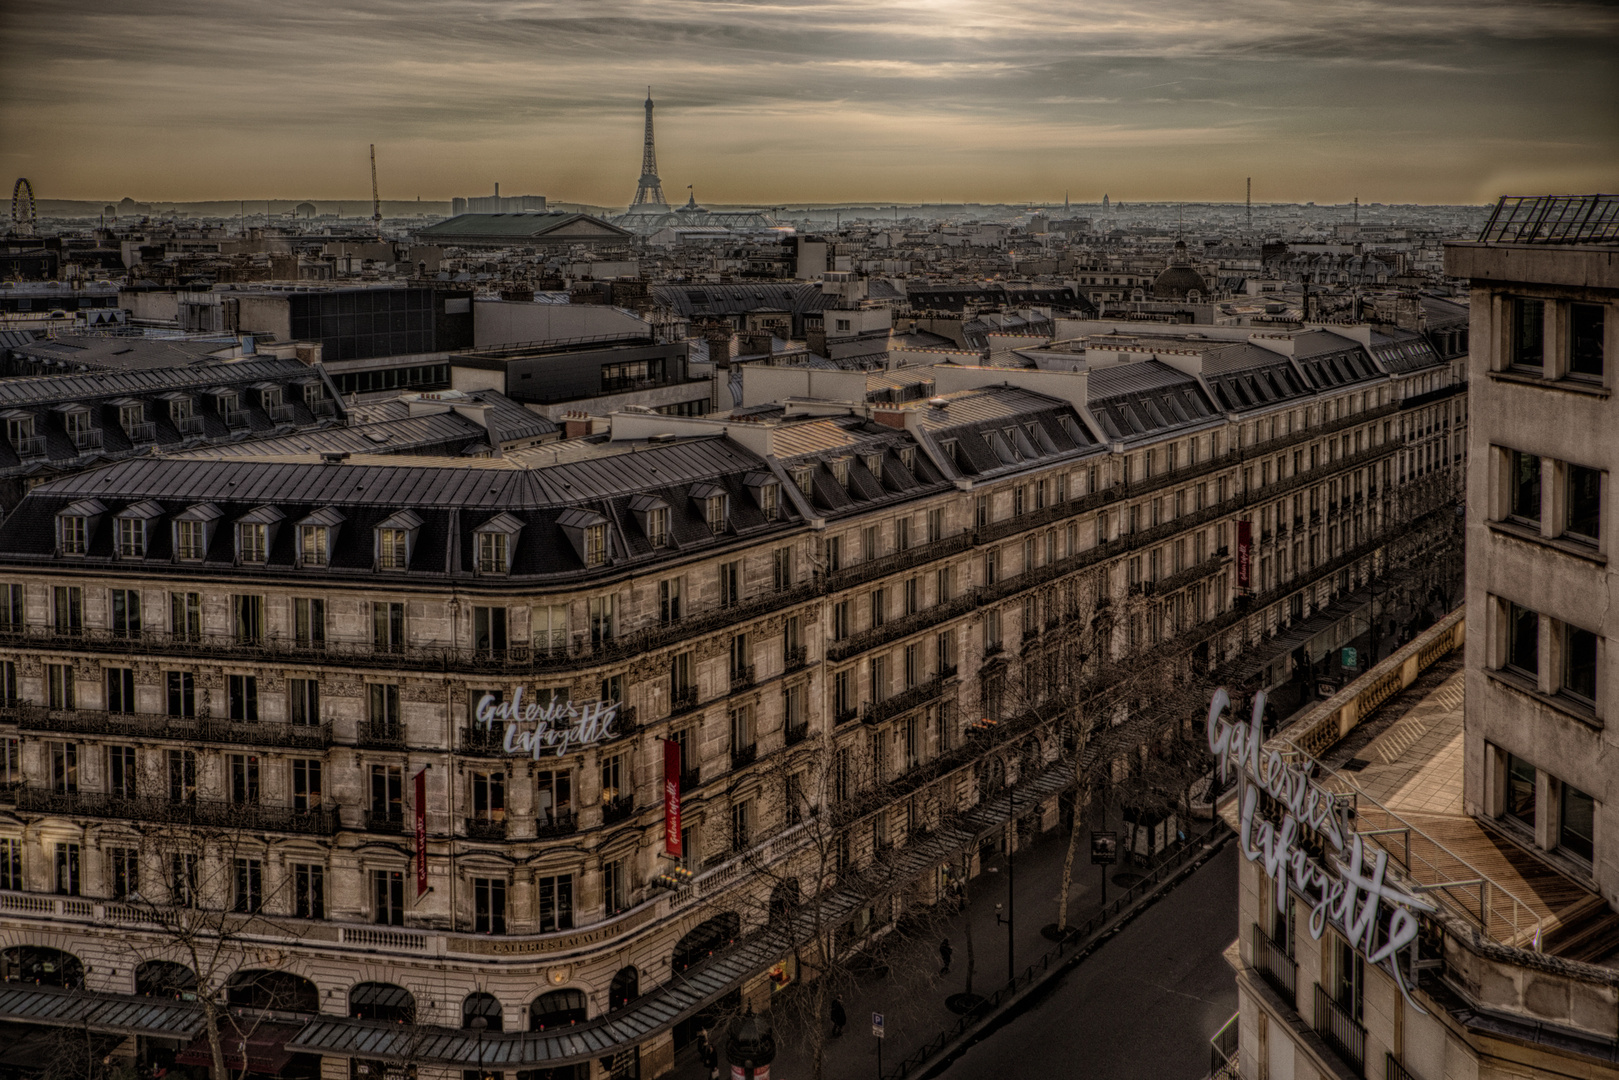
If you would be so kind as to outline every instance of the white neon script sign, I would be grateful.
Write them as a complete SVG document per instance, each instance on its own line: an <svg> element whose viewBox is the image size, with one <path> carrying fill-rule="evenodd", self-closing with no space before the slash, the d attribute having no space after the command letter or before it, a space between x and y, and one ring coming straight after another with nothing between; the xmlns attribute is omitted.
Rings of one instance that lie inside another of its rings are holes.
<svg viewBox="0 0 1619 1080"><path fill-rule="evenodd" d="M1303 766L1287 764L1276 750L1264 751L1262 722L1265 694L1256 693L1251 719L1246 726L1220 718L1231 703L1224 687L1214 693L1208 713L1208 742L1223 784L1235 765L1240 781L1240 842L1243 855L1249 862L1261 862L1274 883L1277 909L1285 907L1289 885L1312 905L1309 922L1310 935L1318 941L1329 923L1370 963L1389 971L1404 998L1423 1013L1411 996L1397 961L1398 951L1416 939L1420 926L1416 912L1435 912L1434 905L1384 879L1389 853L1378 848L1368 871L1364 838L1354 832L1333 794L1311 780ZM1295 840L1301 824L1314 831L1337 851L1330 868L1319 863ZM1256 817L1261 790L1285 808L1280 826ZM1386 938L1379 944L1379 913L1387 903Z"/></svg>
<svg viewBox="0 0 1619 1080"><path fill-rule="evenodd" d="M557 698L543 706L534 701L524 702L524 688L517 687L509 702L498 701L494 694L485 694L478 703L475 713L476 723L488 731L498 720L506 725L502 749L509 755L527 754L538 760L547 751L559 756L609 740L616 736L613 726L618 714L619 703L599 701L578 705ZM528 724L534 725L530 730L523 729Z"/></svg>

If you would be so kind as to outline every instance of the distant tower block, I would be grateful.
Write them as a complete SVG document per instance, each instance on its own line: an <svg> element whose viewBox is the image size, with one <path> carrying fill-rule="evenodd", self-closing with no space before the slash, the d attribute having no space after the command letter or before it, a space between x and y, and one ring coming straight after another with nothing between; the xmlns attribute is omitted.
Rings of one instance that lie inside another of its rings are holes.
<svg viewBox="0 0 1619 1080"><path fill-rule="evenodd" d="M653 115L654 106L649 87L645 107L645 128L642 170L637 189L631 208L646 206L665 207L667 202L661 187L661 181L657 173L654 142Z"/></svg>

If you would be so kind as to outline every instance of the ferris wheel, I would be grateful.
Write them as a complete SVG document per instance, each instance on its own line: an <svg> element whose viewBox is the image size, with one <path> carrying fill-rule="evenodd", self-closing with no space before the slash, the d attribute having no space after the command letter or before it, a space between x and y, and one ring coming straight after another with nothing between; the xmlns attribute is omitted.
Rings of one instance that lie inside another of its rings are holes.
<svg viewBox="0 0 1619 1080"><path fill-rule="evenodd" d="M34 193L28 178L18 178L14 185L11 204L11 218L15 230L23 235L33 235L36 218L36 206Z"/></svg>

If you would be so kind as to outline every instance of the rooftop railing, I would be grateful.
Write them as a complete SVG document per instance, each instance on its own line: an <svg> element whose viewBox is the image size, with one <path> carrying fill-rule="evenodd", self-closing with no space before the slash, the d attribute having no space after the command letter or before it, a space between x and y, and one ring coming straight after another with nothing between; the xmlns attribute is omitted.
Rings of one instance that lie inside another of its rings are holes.
<svg viewBox="0 0 1619 1080"><path fill-rule="evenodd" d="M1561 244L1619 242L1619 196L1598 194L1585 196L1502 197L1479 236L1479 242Z"/></svg>

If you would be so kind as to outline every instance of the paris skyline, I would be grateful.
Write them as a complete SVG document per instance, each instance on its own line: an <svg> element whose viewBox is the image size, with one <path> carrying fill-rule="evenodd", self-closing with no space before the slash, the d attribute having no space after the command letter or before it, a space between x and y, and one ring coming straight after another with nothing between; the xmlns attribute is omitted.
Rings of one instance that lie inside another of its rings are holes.
<svg viewBox="0 0 1619 1080"><path fill-rule="evenodd" d="M371 0L334 9L297 0L270 8L229 0L203 5L137 1L121 5L0 3L0 174L30 177L43 199L360 199L370 194L366 145L376 143L384 199L438 199L501 190L604 205L627 204L639 173L642 102L649 81L656 101L659 168L668 197L718 203L875 201L980 202L1075 199L1240 201L1249 175L1257 202L1484 202L1504 192L1611 189L1619 178L1619 11L1593 3L1358 3L1321 10L1287 0L1253 6L1038 4L1007 10L976 0L942 3L598 3L583 14L566 5L465 0L433 5Z"/></svg>

